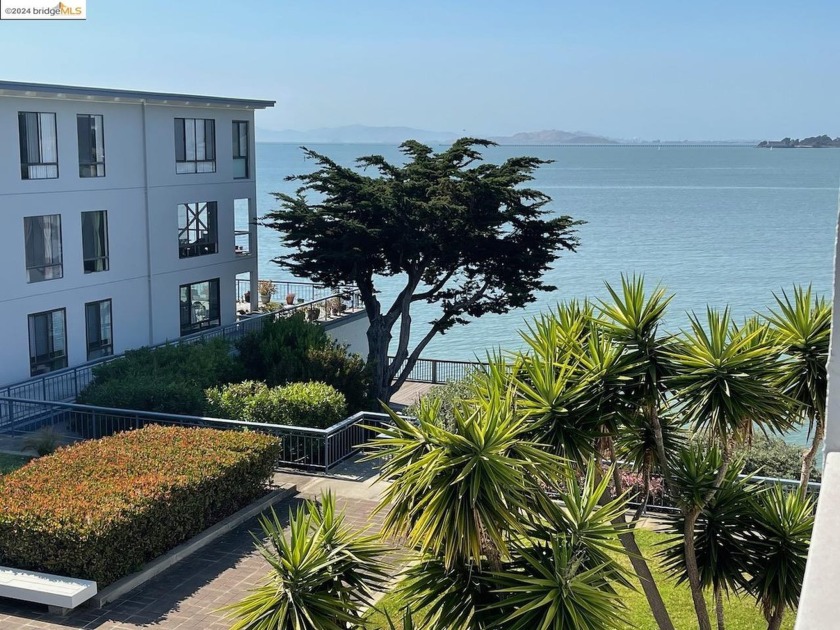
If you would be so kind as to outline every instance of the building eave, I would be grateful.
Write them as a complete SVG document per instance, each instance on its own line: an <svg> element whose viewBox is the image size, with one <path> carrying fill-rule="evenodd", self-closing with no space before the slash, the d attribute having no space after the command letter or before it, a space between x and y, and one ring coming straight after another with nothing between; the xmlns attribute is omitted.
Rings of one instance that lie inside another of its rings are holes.
<svg viewBox="0 0 840 630"><path fill-rule="evenodd" d="M0 81L0 96L73 100L79 101L136 104L145 103L157 105L243 109L266 109L275 105L275 101L234 98L154 92L46 84Z"/></svg>

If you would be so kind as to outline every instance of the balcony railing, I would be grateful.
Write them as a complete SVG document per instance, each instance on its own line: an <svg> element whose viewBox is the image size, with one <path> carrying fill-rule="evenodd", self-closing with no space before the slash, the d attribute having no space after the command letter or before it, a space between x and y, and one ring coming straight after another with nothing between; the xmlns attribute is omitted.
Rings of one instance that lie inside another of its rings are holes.
<svg viewBox="0 0 840 630"><path fill-rule="evenodd" d="M251 244L250 231L246 230L237 230L234 232L235 242L235 254L240 257L252 256L252 249Z"/></svg>
<svg viewBox="0 0 840 630"><path fill-rule="evenodd" d="M378 428L389 422L389 416L380 413L359 412L326 429L321 429L162 413L83 405L53 401L0 397L0 432L8 436L22 435L41 427L52 427L67 441L79 441L99 438L120 431L139 429L152 424L168 426L194 427L257 432L275 436L281 441L281 454L277 462L278 467L290 467L327 472L341 462L358 452L359 447L377 434Z"/></svg>

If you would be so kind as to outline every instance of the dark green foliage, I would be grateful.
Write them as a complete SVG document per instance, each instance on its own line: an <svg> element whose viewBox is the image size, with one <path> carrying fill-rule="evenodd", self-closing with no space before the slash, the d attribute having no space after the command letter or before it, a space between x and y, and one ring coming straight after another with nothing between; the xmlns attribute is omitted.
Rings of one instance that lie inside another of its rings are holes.
<svg viewBox="0 0 840 630"><path fill-rule="evenodd" d="M269 386L283 385L294 382L321 381L334 387L345 396L351 414L367 407L368 373L361 357L348 352L346 348L329 338L323 327L315 323L307 322L301 313L267 322L261 331L247 336L237 343L240 360L249 379L265 381Z"/></svg>
<svg viewBox="0 0 840 630"><path fill-rule="evenodd" d="M801 471L803 447L787 443L783 438L756 436L749 447L744 449L744 472L769 477L788 479L798 479ZM817 482L821 481L821 471L813 465L811 472L810 479Z"/></svg>
<svg viewBox="0 0 840 630"><path fill-rule="evenodd" d="M216 339L205 342L179 345L167 345L155 348L144 348L128 351L123 357L96 367L94 371L95 380L76 398L82 404L190 415L204 415L206 405L203 390L208 387L238 380L242 377L242 370L228 343L223 340Z"/></svg>
<svg viewBox="0 0 840 630"><path fill-rule="evenodd" d="M387 162L380 154L357 158L355 168L347 168L310 149L303 150L316 166L312 172L287 178L301 184L295 194L274 193L281 206L264 217L264 226L277 230L290 253L275 261L298 275L329 286L356 285L367 309L374 398L386 401L410 372L424 347L434 335L489 313L504 313L534 301L536 292L556 288L543 282L543 275L564 251L573 251L578 244L574 229L579 223L568 216L551 213L546 206L552 199L529 185L537 168L548 162L534 157L514 157L498 165L483 162L482 149L495 145L491 141L463 137L439 153L416 141L407 141L400 146L404 158L399 165ZM410 350L410 305L420 301L440 306L440 311ZM400 276L399 293L392 304L382 304L375 283L382 277ZM391 331L401 319L394 362L388 359Z"/></svg>
<svg viewBox="0 0 840 630"><path fill-rule="evenodd" d="M347 405L344 396L333 387L319 382L300 382L278 387L269 387L264 383L256 381L246 381L206 390L208 412L215 417L246 421L318 428L326 428L335 424L347 416Z"/></svg>

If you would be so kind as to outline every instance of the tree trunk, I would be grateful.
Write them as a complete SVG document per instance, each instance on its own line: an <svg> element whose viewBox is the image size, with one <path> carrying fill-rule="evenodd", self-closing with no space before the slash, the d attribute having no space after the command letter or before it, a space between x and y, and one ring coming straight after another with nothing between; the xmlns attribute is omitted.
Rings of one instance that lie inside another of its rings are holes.
<svg viewBox="0 0 840 630"><path fill-rule="evenodd" d="M722 594L722 590L719 584L715 586L714 590L717 624L718 630L725 630L725 625Z"/></svg>
<svg viewBox="0 0 840 630"><path fill-rule="evenodd" d="M686 512L684 516L685 520L683 533L684 537L684 551L687 575L693 602L697 617L699 630L712 630L708 611L701 584L699 569L697 565L695 548L694 529L700 510L695 508Z"/></svg>
<svg viewBox="0 0 840 630"><path fill-rule="evenodd" d="M371 380L370 393L372 400L388 404L390 400L390 386L388 352L391 339L391 334L383 317L379 316L371 321L367 333L369 348L367 362L371 371Z"/></svg>
<svg viewBox="0 0 840 630"><path fill-rule="evenodd" d="M804 453L801 471L800 484L800 494L804 495L807 491L807 485L810 479L810 475L813 465L815 459L825 435L825 425L821 414L817 414L813 439L810 448Z"/></svg>
<svg viewBox="0 0 840 630"><path fill-rule="evenodd" d="M634 571L641 585L656 623L660 630L674 630L674 626L650 569L636 541L633 530L628 530L619 535L619 539L627 553ZM624 521L622 516L616 523Z"/></svg>
<svg viewBox="0 0 840 630"><path fill-rule="evenodd" d="M778 603L775 608L775 609L769 621L768 630L780 630L785 610L785 606L783 602Z"/></svg>
<svg viewBox="0 0 840 630"><path fill-rule="evenodd" d="M641 585L659 630L675 630L654 578L646 561L636 541L633 529L627 529L619 534L619 539L629 558L634 571ZM613 466L613 480L617 497L623 492L620 475L615 464L615 453L611 443L610 448L610 455ZM612 522L623 527L627 525L624 516L620 516ZM600 500L602 504L607 502L608 498L605 493ZM598 467L599 474L603 471Z"/></svg>

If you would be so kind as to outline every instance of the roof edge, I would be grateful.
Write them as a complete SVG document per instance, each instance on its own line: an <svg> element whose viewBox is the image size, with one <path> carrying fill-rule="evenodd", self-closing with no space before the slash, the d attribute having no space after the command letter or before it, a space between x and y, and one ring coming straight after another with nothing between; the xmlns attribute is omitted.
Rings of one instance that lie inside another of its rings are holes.
<svg viewBox="0 0 840 630"><path fill-rule="evenodd" d="M120 102L148 102L168 104L182 104L236 106L253 109L263 109L275 106L275 101L171 93L61 85L4 81L0 81L0 96L10 93L21 92L23 96L40 97L56 97L60 98L85 97L92 99L102 99Z"/></svg>

